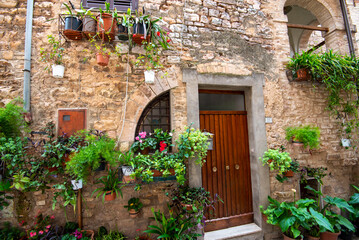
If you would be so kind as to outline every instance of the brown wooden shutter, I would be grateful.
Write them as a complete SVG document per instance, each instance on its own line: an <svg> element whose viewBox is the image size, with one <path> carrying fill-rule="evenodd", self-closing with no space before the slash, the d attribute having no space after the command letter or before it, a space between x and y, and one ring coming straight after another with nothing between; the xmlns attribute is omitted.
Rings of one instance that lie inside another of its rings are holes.
<svg viewBox="0 0 359 240"><path fill-rule="evenodd" d="M138 0L108 0L106 1L110 3L110 8L112 9L116 8L119 11L123 12L127 11L127 9L131 7L131 10L137 10L138 8ZM87 8L96 7L96 8L100 7L103 9L105 8L105 4L106 0L82 0L83 4L83 7Z"/></svg>
<svg viewBox="0 0 359 240"><path fill-rule="evenodd" d="M74 109L72 110L59 110L58 115L58 134L59 136L64 134L65 133L69 136L76 132L80 130L86 129L86 110L84 109Z"/></svg>

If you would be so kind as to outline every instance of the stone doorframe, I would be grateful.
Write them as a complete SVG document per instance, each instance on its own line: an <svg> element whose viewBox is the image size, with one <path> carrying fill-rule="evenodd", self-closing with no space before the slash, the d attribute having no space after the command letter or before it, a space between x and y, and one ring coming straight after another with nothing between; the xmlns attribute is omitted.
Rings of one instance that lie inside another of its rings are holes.
<svg viewBox="0 0 359 240"><path fill-rule="evenodd" d="M255 73L249 76L228 75L218 74L205 74L199 73L194 69L183 69L183 82L186 83L187 107L187 116L188 124L193 123L192 126L199 129L199 89L234 90L240 90L245 92L245 101L248 119L248 131L250 154L251 180L252 186L252 193L254 217L254 222L263 229L262 217L259 208L260 205L268 206L268 202L267 197L270 193L269 171L267 167L263 167L259 159L267 148L264 105L263 87L264 83L264 74ZM194 161L190 161L188 168L189 172L189 184L193 187L200 187L202 184L201 166L195 164Z"/></svg>

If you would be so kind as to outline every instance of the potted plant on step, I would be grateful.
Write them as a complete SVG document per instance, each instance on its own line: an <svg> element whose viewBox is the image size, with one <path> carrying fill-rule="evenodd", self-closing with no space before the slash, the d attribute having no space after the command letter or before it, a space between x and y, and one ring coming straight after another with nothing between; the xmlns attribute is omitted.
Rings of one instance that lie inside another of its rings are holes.
<svg viewBox="0 0 359 240"><path fill-rule="evenodd" d="M290 127L286 128L286 139L291 142L295 144L300 144L304 146L305 148L309 146L309 149L315 149L319 147L320 141L320 131L318 127L307 125L308 126Z"/></svg>
<svg viewBox="0 0 359 240"><path fill-rule="evenodd" d="M262 161L263 165L267 164L272 171L274 170L278 170L278 174L282 174L289 170L291 166L292 160L288 152L281 152L280 150L272 149L268 149L264 154L262 158L258 158Z"/></svg>
<svg viewBox="0 0 359 240"><path fill-rule="evenodd" d="M61 45L60 41L57 41L52 35L48 35L47 38L51 49L48 51L43 48L40 48L40 61L45 63L46 65L44 69L50 71L50 66L52 67L52 71L53 77L58 78L63 78L64 74L65 68L62 61L64 49Z"/></svg>
<svg viewBox="0 0 359 240"><path fill-rule="evenodd" d="M97 179L96 184L102 184L102 187L100 187L94 190L92 194L93 196L96 192L97 193L96 198L97 198L102 195L102 201L111 201L115 199L119 194L123 197L121 188L122 190L121 182L118 178L118 172L114 170L110 169L108 170L108 174L107 176L103 176Z"/></svg>
<svg viewBox="0 0 359 240"><path fill-rule="evenodd" d="M125 209L126 207L131 217L132 218L136 218L139 213L143 206L143 205L139 198L136 198L134 197L130 199L129 198L128 205L124 206Z"/></svg>

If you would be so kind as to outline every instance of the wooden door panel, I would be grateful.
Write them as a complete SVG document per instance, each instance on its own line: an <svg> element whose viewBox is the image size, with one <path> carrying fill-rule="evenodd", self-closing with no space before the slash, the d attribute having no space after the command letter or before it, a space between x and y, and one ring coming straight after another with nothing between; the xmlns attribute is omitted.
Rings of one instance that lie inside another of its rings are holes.
<svg viewBox="0 0 359 240"><path fill-rule="evenodd" d="M77 109L75 110L59 110L58 115L58 134L59 136L64 134L65 133L69 136L78 131L79 130L86 129L86 110L82 109Z"/></svg>
<svg viewBox="0 0 359 240"><path fill-rule="evenodd" d="M252 196L251 189L249 151L247 121L246 112L232 111L200 111L200 122L201 128L209 132L214 133L213 142L213 150L208 152L207 160L202 169L202 179L203 187L213 195L218 194L224 203L215 203L215 216L206 214L207 220L206 231L228 227L253 222Z"/></svg>

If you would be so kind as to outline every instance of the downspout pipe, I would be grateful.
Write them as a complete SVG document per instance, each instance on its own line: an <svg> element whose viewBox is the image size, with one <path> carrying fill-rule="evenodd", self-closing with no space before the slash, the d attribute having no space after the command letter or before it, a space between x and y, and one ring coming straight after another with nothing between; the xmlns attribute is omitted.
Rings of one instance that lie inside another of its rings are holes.
<svg viewBox="0 0 359 240"><path fill-rule="evenodd" d="M31 67L31 54L32 34L32 30L33 24L32 26L33 18L33 12L34 0L27 0L27 10L26 19L25 40L25 45L24 66L24 70L23 68L24 73L23 90L24 110L28 112L30 112L30 93L31 93L30 89Z"/></svg>
<svg viewBox="0 0 359 240"><path fill-rule="evenodd" d="M342 11L345 28L348 41L349 48L350 54L353 57L355 57L355 51L352 37L350 28L348 16L346 2L345 4L345 0L338 0L340 1L341 11Z"/></svg>

